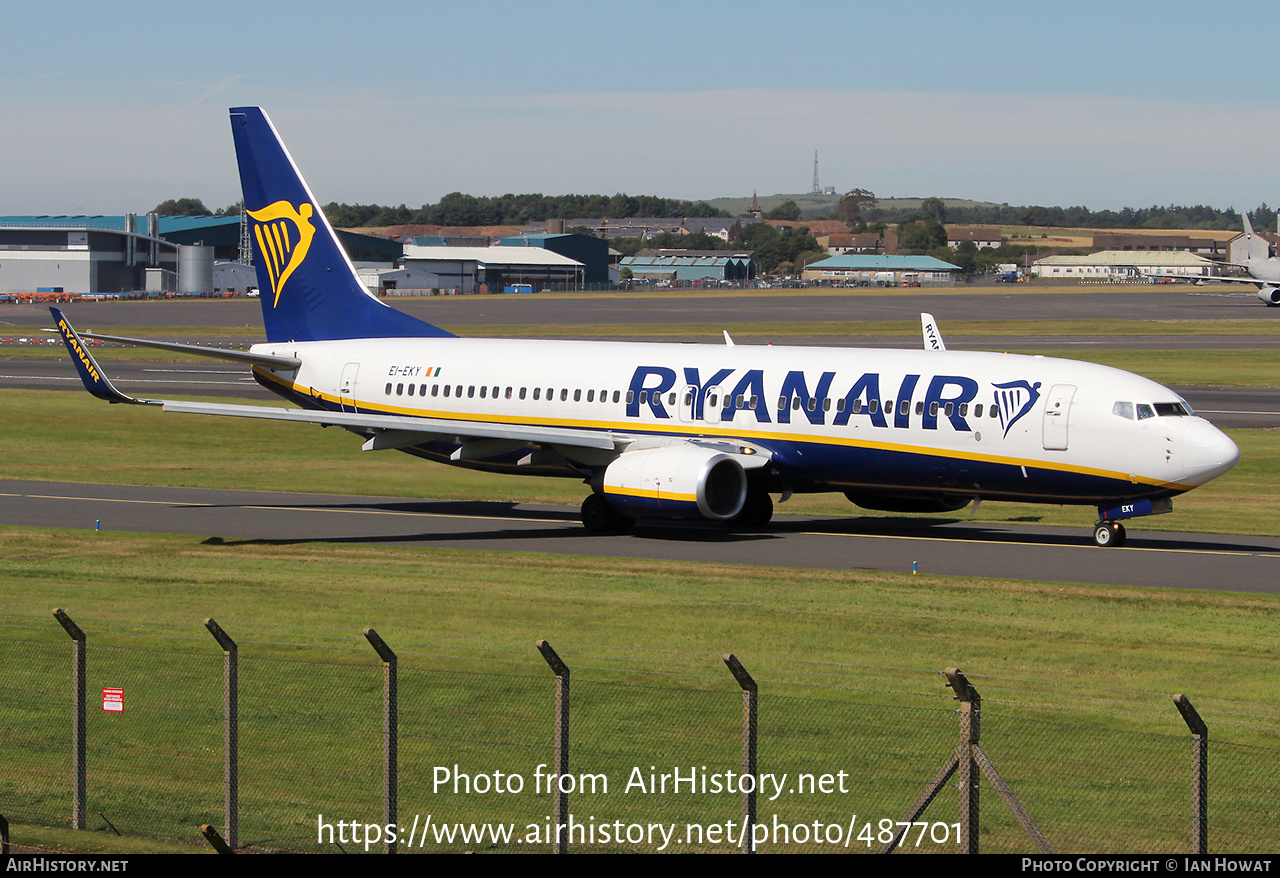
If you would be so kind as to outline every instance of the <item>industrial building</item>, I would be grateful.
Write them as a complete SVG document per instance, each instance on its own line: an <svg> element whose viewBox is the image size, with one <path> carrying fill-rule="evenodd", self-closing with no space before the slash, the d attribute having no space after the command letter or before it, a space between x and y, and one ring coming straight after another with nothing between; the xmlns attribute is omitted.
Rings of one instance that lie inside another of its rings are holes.
<svg viewBox="0 0 1280 878"><path fill-rule="evenodd" d="M157 236L155 216L148 217L148 228L141 233L136 229L136 217L121 218L120 228L106 228L99 217L0 217L0 292L25 292L108 293L145 290L163 292L175 289L179 272L179 247Z"/></svg>
<svg viewBox="0 0 1280 878"><path fill-rule="evenodd" d="M960 267L929 256L858 254L849 253L812 263L804 269L802 279L893 286L912 285L929 286L953 286L963 271Z"/></svg>
<svg viewBox="0 0 1280 878"><path fill-rule="evenodd" d="M1179 251L1131 251L1109 250L1086 255L1060 255L1044 257L1031 264L1031 276L1049 279L1070 279L1109 282L1141 281L1150 276L1171 275L1211 278L1222 275L1219 264L1196 254Z"/></svg>
<svg viewBox="0 0 1280 878"><path fill-rule="evenodd" d="M630 269L632 277L681 281L695 281L707 279L735 281L755 279L756 268L752 252L663 250L650 250L621 260L621 269Z"/></svg>
<svg viewBox="0 0 1280 878"><path fill-rule="evenodd" d="M455 247L404 245L402 268L375 273L361 272L362 280L371 288L383 293L407 290L450 290L462 294L491 292L500 293L512 286L529 287L536 291L551 285L582 285L585 268L583 263L543 248L532 246Z"/></svg>
<svg viewBox="0 0 1280 878"><path fill-rule="evenodd" d="M241 219L237 216L170 217L147 214L140 230L136 214L114 216L0 216L0 292L17 293L59 290L69 294L186 293L245 292L258 285L254 268L238 262L241 240ZM337 235L356 267L393 268L401 256L401 244L386 239L340 231Z"/></svg>

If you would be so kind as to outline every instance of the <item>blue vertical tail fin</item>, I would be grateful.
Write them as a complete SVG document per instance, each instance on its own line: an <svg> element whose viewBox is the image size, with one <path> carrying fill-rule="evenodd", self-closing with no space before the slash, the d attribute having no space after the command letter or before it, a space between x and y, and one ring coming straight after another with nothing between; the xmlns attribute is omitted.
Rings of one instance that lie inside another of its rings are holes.
<svg viewBox="0 0 1280 878"><path fill-rule="evenodd" d="M231 108L230 115L258 279L266 334L269 341L308 341L385 337L447 337L453 334L383 304L365 288L267 115L258 107Z"/></svg>

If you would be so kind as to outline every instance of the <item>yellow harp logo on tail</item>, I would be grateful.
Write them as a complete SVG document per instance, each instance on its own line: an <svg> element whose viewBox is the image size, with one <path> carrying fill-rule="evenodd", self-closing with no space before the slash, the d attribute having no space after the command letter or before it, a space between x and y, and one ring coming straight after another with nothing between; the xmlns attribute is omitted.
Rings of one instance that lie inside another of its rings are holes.
<svg viewBox="0 0 1280 878"><path fill-rule="evenodd" d="M258 247L268 271L274 294L273 308L277 305L284 285L290 276L305 258L315 232L311 219L314 210L311 204L303 202L297 210L289 202L281 200L256 211L248 211L248 215L256 221L254 233Z"/></svg>

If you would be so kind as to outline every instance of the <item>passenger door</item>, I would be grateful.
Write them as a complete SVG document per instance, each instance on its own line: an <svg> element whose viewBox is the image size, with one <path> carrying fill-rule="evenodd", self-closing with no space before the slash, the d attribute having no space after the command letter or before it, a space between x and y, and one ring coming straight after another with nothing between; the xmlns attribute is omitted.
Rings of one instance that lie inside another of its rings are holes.
<svg viewBox="0 0 1280 878"><path fill-rule="evenodd" d="M1054 385L1047 396L1043 424L1043 446L1045 450L1066 450L1068 446L1068 430L1069 412L1076 387L1072 385Z"/></svg>

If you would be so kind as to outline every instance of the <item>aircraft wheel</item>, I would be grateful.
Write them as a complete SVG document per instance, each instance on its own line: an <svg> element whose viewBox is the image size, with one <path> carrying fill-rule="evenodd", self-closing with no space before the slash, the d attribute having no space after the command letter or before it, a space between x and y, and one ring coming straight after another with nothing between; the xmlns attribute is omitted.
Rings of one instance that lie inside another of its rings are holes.
<svg viewBox="0 0 1280 878"><path fill-rule="evenodd" d="M591 494L583 502L580 513L583 525L589 531L595 533L601 533L625 531L633 524L633 520L617 513L601 495Z"/></svg>
<svg viewBox="0 0 1280 878"><path fill-rule="evenodd" d="M771 519L774 511L773 501L767 492L761 491L749 491L743 508L733 521L734 526L748 528L757 528L766 526Z"/></svg>
<svg viewBox="0 0 1280 878"><path fill-rule="evenodd" d="M1124 544L1126 537L1126 532L1122 525L1112 522L1101 522L1095 526L1094 536L1095 544L1101 547L1118 547Z"/></svg>

